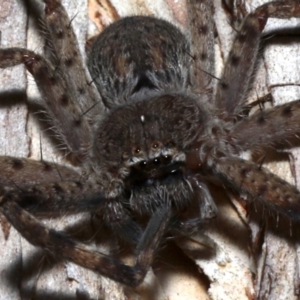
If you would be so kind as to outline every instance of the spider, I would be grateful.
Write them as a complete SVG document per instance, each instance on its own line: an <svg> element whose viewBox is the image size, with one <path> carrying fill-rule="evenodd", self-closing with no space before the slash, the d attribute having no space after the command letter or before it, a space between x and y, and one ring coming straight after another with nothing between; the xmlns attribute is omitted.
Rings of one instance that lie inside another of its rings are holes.
<svg viewBox="0 0 300 300"><path fill-rule="evenodd" d="M176 27L165 21L151 17L127 17L106 28L95 40L89 52L88 65L92 80L97 86L98 94L94 92L87 78L70 22L59 0L44 0L49 49L51 54L44 57L26 49L10 48L0 50L0 67L5 68L23 64L33 76L43 97L45 107L57 134L68 150L70 159L82 169L81 174L73 169L49 162L2 156L0 209L12 225L32 244L128 286L141 285L165 234L188 237L217 213L208 183L219 183L240 193L246 194L270 208L295 220L299 218L299 190L257 164L238 157L243 151L257 149L263 144L271 144L293 136L300 130L297 120L300 103L297 101L248 116L243 115L247 91L256 60L261 33L269 17L288 18L300 15L300 4L297 0L275 1L262 5L246 17L238 31L222 75L215 89L214 84L214 38L213 5L209 0L202 3L193 0L187 1L189 28L187 37ZM113 230L117 237L134 246L136 258L133 267L96 251L60 232L45 227L36 217L83 212L97 212L105 225Z"/></svg>

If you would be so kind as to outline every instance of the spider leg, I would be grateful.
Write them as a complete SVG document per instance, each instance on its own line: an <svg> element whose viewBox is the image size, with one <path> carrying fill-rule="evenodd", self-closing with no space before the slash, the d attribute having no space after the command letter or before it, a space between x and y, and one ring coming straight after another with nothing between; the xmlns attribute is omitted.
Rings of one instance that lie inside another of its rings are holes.
<svg viewBox="0 0 300 300"><path fill-rule="evenodd" d="M196 194L196 198L198 201L198 203L200 215L202 222L213 218L217 215L218 210L216 205L210 192L208 187L201 176L195 176L195 175L188 178L191 183L193 187L194 193Z"/></svg>
<svg viewBox="0 0 300 300"><path fill-rule="evenodd" d="M74 155L74 160L78 162L84 159L91 142L91 131L89 123L91 116L103 112L101 103L96 102L101 98L95 92L87 76L79 50L78 44L72 28L71 23L60 1L56 0L45 0L45 16L49 41L51 48L54 64L35 53L24 49L16 48L0 49L0 68L6 68L21 64L24 64L26 68L33 76L37 84L59 137L64 141L68 148Z"/></svg>
<svg viewBox="0 0 300 300"><path fill-rule="evenodd" d="M0 157L0 162L2 167L0 171L0 178L1 192L5 194L10 201L14 201L21 207L32 214L41 217L54 217L84 212L91 212L99 214L103 220L104 224L108 227L121 239L131 244L136 245L140 239L142 234L142 229L135 220L131 217L130 213L123 204L122 198L116 199L107 199L101 191L101 187L88 181L82 176L72 169L67 167L45 162L40 162L28 159L22 159L10 157Z"/></svg>
<svg viewBox="0 0 300 300"><path fill-rule="evenodd" d="M56 70L41 56L29 50L18 48L0 49L0 68L6 68L21 64L24 64L26 68L33 76L38 86L47 107L50 116L54 123L56 131L66 144L70 150L81 158L83 158L91 142L91 130L89 125L80 108L74 102L67 93L68 89L63 78L62 79L61 73Z"/></svg>
<svg viewBox="0 0 300 300"><path fill-rule="evenodd" d="M159 246L162 237L165 233L171 217L171 210L169 206L159 208L154 214L149 222L142 238L136 249L136 260L133 266L126 265L120 261L108 257L81 243L75 241L63 233L46 228L45 226L26 211L21 208L16 202L8 201L3 195L0 199L1 206L1 210L13 226L32 244L47 250L64 259L66 259L84 267L90 269L121 283L131 286L138 286L143 280L152 263L155 252Z"/></svg>
<svg viewBox="0 0 300 300"><path fill-rule="evenodd" d="M227 158L220 158L212 167L214 174L224 182L226 186L232 188L240 193L246 193L254 199L259 201L263 204L270 208L288 216L289 217L295 220L300 220L300 192L293 186L274 174L270 172L266 169L251 162L238 158L231 157Z"/></svg>
<svg viewBox="0 0 300 300"><path fill-rule="evenodd" d="M261 147L261 145L269 145L275 142L282 142L300 132L300 101L298 100L257 113L238 122L227 136L228 142L236 145L238 151L243 151L250 150L256 147Z"/></svg>
<svg viewBox="0 0 300 300"><path fill-rule="evenodd" d="M63 214L71 214L83 212L99 210L106 202L106 201L98 186L86 183L84 184L79 181L59 181L51 183L32 185L27 185L16 188L17 187L6 187L8 186L1 187L1 193L5 195L6 198L17 203L31 213L37 215L50 217L53 216L59 216Z"/></svg>
<svg viewBox="0 0 300 300"><path fill-rule="evenodd" d="M138 224L131 216L129 211L125 208L121 199L107 199L100 190L99 186L81 182L81 178L77 173L73 173L73 181L69 181L72 177L65 181L59 178L59 175L52 171L59 179L54 182L40 183L38 179L33 183L28 180L29 184L25 184L23 179L17 181L20 185L13 181L21 176L15 176L11 179L1 179L0 183L3 181L6 185L1 187L1 191L9 201L14 201L23 209L36 216L48 218L51 217L60 217L63 215L68 215L85 212L93 212L100 216L106 226L119 238L135 246L140 239L142 234L142 229ZM14 159L15 163L24 163L24 175L37 165L29 166L23 161ZM40 178L46 179L48 174L44 175L42 171L43 165L35 170L35 174L40 171ZM7 164L5 168L11 168L11 164ZM29 178L33 177L30 174Z"/></svg>
<svg viewBox="0 0 300 300"><path fill-rule="evenodd" d="M0 156L0 186L9 186L22 189L21 188L26 185L33 185L52 182L57 182L66 180L77 181L81 181L81 175L71 168L53 163L48 162L44 161L37 161L29 159L22 158L18 158L6 156Z"/></svg>
<svg viewBox="0 0 300 300"><path fill-rule="evenodd" d="M23 208L35 215L47 217L55 217L64 214L72 214L80 212L97 212L103 216L104 222L118 237L132 244L136 244L140 239L142 233L142 229L132 218L127 210L122 203L122 199L105 200L104 194L101 193L101 187L97 186L85 181L84 177L71 168L43 161L38 161L27 159L4 156L0 156L0 185L3 191L7 192L9 197L15 201Z"/></svg>
<svg viewBox="0 0 300 300"><path fill-rule="evenodd" d="M180 236L188 236L192 234L203 227L206 223L217 215L217 207L212 197L208 187L201 176L193 175L188 177L188 182L192 187L194 194L194 201L185 209L183 213L179 213L177 217L177 221L174 223L173 228L176 233L178 232Z"/></svg>
<svg viewBox="0 0 300 300"><path fill-rule="evenodd" d="M191 66L192 70L192 88L194 93L199 93L203 94L204 90L206 95L212 92L213 86L212 88L213 76L215 72L214 69L215 62L214 51L211 50L214 49L214 32L215 28L213 18L213 10L214 12L213 2L209 0L202 1L196 0L187 0L187 11L189 18L189 38L191 46L191 52L192 62Z"/></svg>
<svg viewBox="0 0 300 300"><path fill-rule="evenodd" d="M72 21L69 18L60 0L42 0L46 4L45 9L45 21L53 48L59 69L63 75L68 88L68 92L70 96L70 101L74 101L74 105L79 105L83 113L89 114L89 110L93 107L92 111L95 113L100 113L101 109L101 103L96 103L99 99L99 94L96 95L94 90L89 82L92 81L88 78L80 52L77 40L71 25Z"/></svg>
<svg viewBox="0 0 300 300"><path fill-rule="evenodd" d="M105 202L105 198L100 186L87 180L88 174L81 174L72 168L44 161L35 161L30 159L18 158L6 156L0 156L1 169L0 170L0 191L7 196L7 198L17 202L22 207L34 214L48 217L74 213L99 210Z"/></svg>
<svg viewBox="0 0 300 300"><path fill-rule="evenodd" d="M118 199L107 200L101 192L101 187L94 185L87 181L85 177L81 175L71 168L52 163L27 159L4 156L0 156L0 184L2 191L7 193L7 197L17 202L23 208L35 215L46 217L53 217L81 212L97 212L104 216L104 223L113 230L116 235L122 239L132 244L137 244L141 236L142 232L141 228L131 217L129 212L122 203L122 199Z"/></svg>
<svg viewBox="0 0 300 300"><path fill-rule="evenodd" d="M216 106L221 115L219 116L225 119L233 117L239 114L243 106L246 99L245 94L246 94L256 61L259 48L259 44L261 33L265 27L268 18L288 18L300 16L300 3L296 0L283 0L281 1L274 1L260 6L253 12L248 15L242 24L240 29L237 34L230 52L227 59L222 77L217 86L216 99Z"/></svg>

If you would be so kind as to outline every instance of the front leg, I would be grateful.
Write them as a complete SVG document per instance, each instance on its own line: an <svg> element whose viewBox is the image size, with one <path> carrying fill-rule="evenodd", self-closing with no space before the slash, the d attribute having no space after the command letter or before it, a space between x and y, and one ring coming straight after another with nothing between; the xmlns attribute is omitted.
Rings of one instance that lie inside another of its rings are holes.
<svg viewBox="0 0 300 300"><path fill-rule="evenodd" d="M69 260L77 264L106 276L118 282L134 287L141 284L153 261L154 255L157 250L162 238L166 231L171 217L171 210L169 205L160 208L155 212L150 220L146 229L136 250L136 260L134 266L129 266L119 261L109 257L81 243L75 241L63 233L47 228L40 222L27 212L20 207L16 202L10 201L3 195L0 200L1 210L10 222L21 234L25 238L32 244L42 248L64 259Z"/></svg>
<svg viewBox="0 0 300 300"><path fill-rule="evenodd" d="M31 159L11 157L12 156L0 156L0 186L9 186L14 188L17 187L21 190L24 186L58 182L67 180L72 181L83 181L82 175L72 168L65 166L45 161L36 161Z"/></svg>
<svg viewBox="0 0 300 300"><path fill-rule="evenodd" d="M123 201L119 195L118 199L105 197L107 193L99 185L88 180L72 168L44 161L37 161L29 159L0 156L0 185L3 193L6 193L6 197L12 201L15 201L24 209L35 215L47 217L47 218L84 212L97 212L103 219L105 223L119 238L136 245L141 235L141 228L131 217L129 212L123 205ZM105 179L102 183L105 185Z"/></svg>

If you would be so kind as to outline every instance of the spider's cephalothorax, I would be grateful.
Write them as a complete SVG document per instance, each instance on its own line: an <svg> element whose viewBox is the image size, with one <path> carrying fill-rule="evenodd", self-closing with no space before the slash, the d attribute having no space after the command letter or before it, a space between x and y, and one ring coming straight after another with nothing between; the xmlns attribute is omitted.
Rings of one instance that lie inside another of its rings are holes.
<svg viewBox="0 0 300 300"><path fill-rule="evenodd" d="M165 21L149 17L129 17L109 26L95 41L89 52L89 70L98 90L98 95L88 82L70 22L59 0L45 0L45 18L52 55L47 59L27 49L11 48L0 50L0 69L23 64L34 77L43 98L45 107L59 137L82 169L82 174L57 164L1 156L0 180L1 184L0 210L20 233L31 243L44 248L61 257L98 272L124 284L135 286L142 282L153 261L154 254L165 234L191 234L206 220L217 212L207 184L220 183L224 186L244 194L293 219L300 219L300 197L297 189L255 163L238 158L241 152L282 141L300 131L300 101L294 102L244 117L242 113L257 55L261 33L269 17L288 18L300 15L300 4L298 0L275 1L262 5L246 17L237 33L221 77L214 92L214 39L215 33L212 1L187 0L188 23L186 37L177 28ZM47 228L33 216L39 214L49 216L83 211L96 211L106 225L112 229L118 237L136 246L136 262L131 266L93 250L61 233ZM144 216L148 225L143 226Z"/></svg>
<svg viewBox="0 0 300 300"><path fill-rule="evenodd" d="M130 194L131 205L149 213L161 205L158 195L165 190L175 207L186 207L193 195L193 190L188 180L189 175L186 166L186 153L201 136L205 135L209 120L208 112L198 106L194 97L181 94L167 94L140 101L133 101L126 105L116 108L101 121L95 137L95 143L93 147L93 162L105 169L113 175L116 179L120 180L124 190L127 190Z"/></svg>

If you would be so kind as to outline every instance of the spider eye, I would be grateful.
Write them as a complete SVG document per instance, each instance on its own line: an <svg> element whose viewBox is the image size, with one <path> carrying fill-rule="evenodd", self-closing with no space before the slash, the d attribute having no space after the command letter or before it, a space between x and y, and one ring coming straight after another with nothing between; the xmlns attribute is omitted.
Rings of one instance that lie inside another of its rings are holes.
<svg viewBox="0 0 300 300"><path fill-rule="evenodd" d="M171 155L164 155L162 158L163 163L167 164L170 163L172 158Z"/></svg>
<svg viewBox="0 0 300 300"><path fill-rule="evenodd" d="M142 161L139 163L140 167L145 168L147 164L147 162L146 161Z"/></svg>
<svg viewBox="0 0 300 300"><path fill-rule="evenodd" d="M158 143L154 143L152 146L153 149L157 149L158 147Z"/></svg>
<svg viewBox="0 0 300 300"><path fill-rule="evenodd" d="M160 159L159 158L155 158L153 161L154 164L159 164L160 163Z"/></svg>
<svg viewBox="0 0 300 300"><path fill-rule="evenodd" d="M136 153L140 153L141 151L142 150L138 147L134 150L135 152Z"/></svg>

